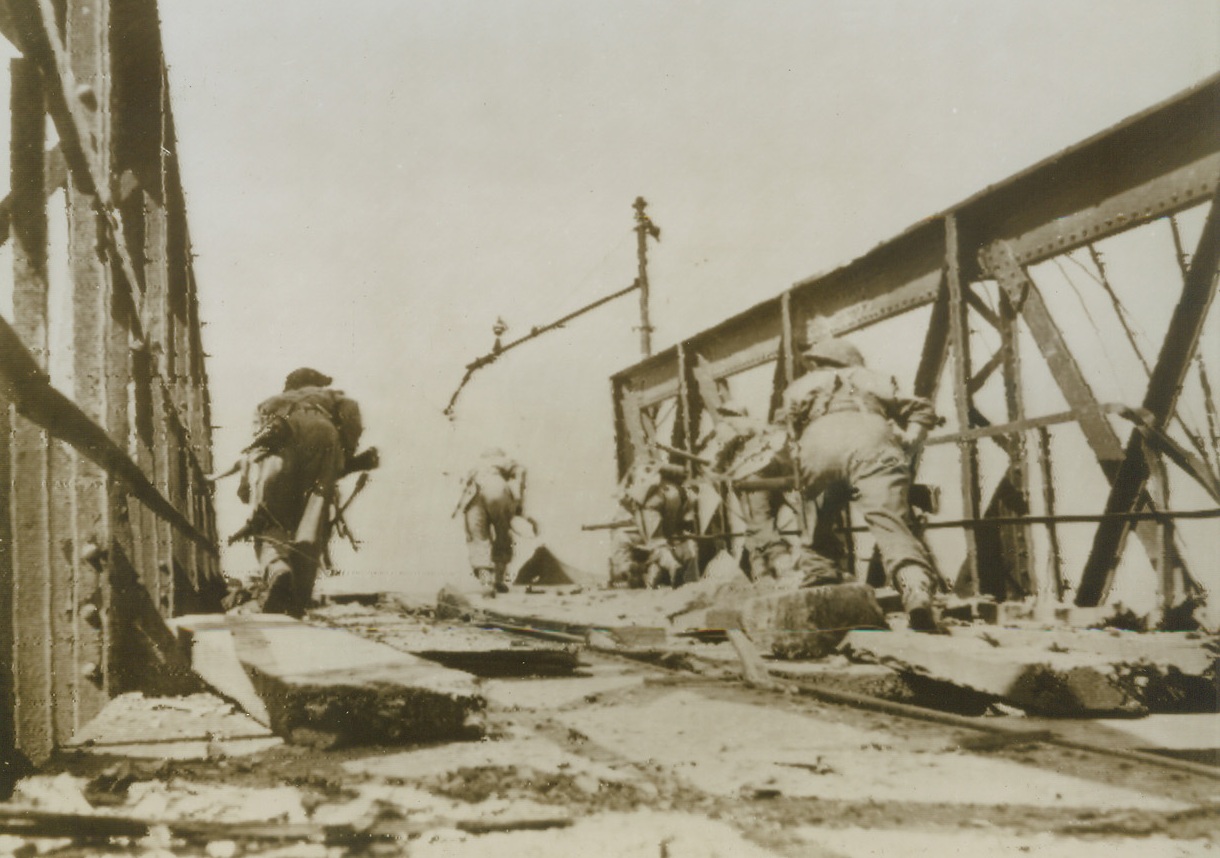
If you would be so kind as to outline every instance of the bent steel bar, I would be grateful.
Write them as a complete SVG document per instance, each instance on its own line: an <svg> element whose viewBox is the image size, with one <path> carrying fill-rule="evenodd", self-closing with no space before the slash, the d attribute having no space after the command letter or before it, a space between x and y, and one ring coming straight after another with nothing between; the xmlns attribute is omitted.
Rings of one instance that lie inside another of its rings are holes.
<svg viewBox="0 0 1220 858"><path fill-rule="evenodd" d="M0 395L14 405L18 413L42 427L52 436L68 444L125 485L132 495L213 556L219 555L215 541L199 530L160 493L134 461L112 440L107 432L88 417L74 402L54 388L7 321L0 318Z"/></svg>

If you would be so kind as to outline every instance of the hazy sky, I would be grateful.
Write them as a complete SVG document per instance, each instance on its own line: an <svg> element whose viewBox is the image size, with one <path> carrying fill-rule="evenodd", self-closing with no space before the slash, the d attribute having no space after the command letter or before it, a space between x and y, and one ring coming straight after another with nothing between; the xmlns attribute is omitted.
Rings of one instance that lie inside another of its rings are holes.
<svg viewBox="0 0 1220 858"><path fill-rule="evenodd" d="M352 524L367 545L344 565L387 578L387 586L423 586L466 569L460 526L450 517L469 458L490 444L517 452L530 468L532 505L550 543L565 557L601 573L601 539L580 534L579 525L613 517L614 463L608 375L638 360L638 303L633 296L529 344L474 377L451 424L440 413L469 360L489 349L497 316L508 321L510 339L632 281L635 271L631 202L643 194L664 239L652 248L655 344L659 350L810 275L844 263L911 224L1220 70L1220 2L1126 0L834 2L486 0L257 0L162 0L161 11L210 365L218 461L230 459L246 441L252 408L300 364L324 369L363 403L368 441L381 447L385 464L353 511ZM221 525L231 532L245 515L222 486ZM253 567L248 546L227 554L233 571Z"/></svg>

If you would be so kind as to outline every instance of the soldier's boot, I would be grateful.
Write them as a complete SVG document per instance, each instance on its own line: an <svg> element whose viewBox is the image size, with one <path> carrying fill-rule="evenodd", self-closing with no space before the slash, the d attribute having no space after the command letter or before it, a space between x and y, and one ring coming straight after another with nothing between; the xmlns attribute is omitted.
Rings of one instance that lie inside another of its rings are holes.
<svg viewBox="0 0 1220 858"><path fill-rule="evenodd" d="M915 564L906 564L894 572L895 584L901 596L904 609L908 616L908 627L914 631L935 634L947 634L947 629L942 625L939 610L934 598L935 584L929 571Z"/></svg>
<svg viewBox="0 0 1220 858"><path fill-rule="evenodd" d="M768 576L779 582L789 584L795 587L800 577L800 573L796 567L796 560L795 549L786 543L777 543L766 547L763 551L762 577Z"/></svg>
<svg viewBox="0 0 1220 858"><path fill-rule="evenodd" d="M266 573L267 588L261 604L261 612L266 613L286 614L299 617L303 612L298 613L295 582L292 568L286 562L278 561L269 566Z"/></svg>
<svg viewBox="0 0 1220 858"><path fill-rule="evenodd" d="M498 563L495 567L494 572L494 578L493 585L495 593L509 593L509 588L506 582L506 564L502 563Z"/></svg>
<svg viewBox="0 0 1220 858"><path fill-rule="evenodd" d="M489 567L479 567L474 569L474 574L479 583L481 590L481 594L485 597L494 598L496 594L495 579L495 572L493 568Z"/></svg>
<svg viewBox="0 0 1220 858"><path fill-rule="evenodd" d="M801 575L801 582L800 586L806 588L844 583L847 579L845 571L842 567L831 559L813 550L802 547L796 547L792 549L794 556L794 570Z"/></svg>

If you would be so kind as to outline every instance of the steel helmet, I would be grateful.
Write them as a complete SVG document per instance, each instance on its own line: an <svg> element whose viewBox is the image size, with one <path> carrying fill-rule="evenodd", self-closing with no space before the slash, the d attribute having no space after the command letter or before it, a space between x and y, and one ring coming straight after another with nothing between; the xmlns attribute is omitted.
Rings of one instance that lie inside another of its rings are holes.
<svg viewBox="0 0 1220 858"><path fill-rule="evenodd" d="M320 387L325 387L334 382L332 378L314 369L306 367L302 367L290 372L286 378L284 388L285 392L313 386Z"/></svg>
<svg viewBox="0 0 1220 858"><path fill-rule="evenodd" d="M853 344L845 340L833 336L817 340L802 352L803 357L826 365L844 367L863 367L865 362L862 354Z"/></svg>

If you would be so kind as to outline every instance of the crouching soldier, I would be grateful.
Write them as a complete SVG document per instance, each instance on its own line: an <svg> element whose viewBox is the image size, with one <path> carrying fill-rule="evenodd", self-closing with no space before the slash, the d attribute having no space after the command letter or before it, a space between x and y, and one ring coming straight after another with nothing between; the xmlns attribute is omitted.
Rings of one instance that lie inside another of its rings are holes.
<svg viewBox="0 0 1220 858"><path fill-rule="evenodd" d="M876 541L887 577L900 593L913 630L935 631L940 628L933 597L940 580L930 553L911 530L909 500L912 458L937 420L929 400L900 396L895 381L865 368L862 354L849 342L832 337L816 342L802 354L809 371L790 385L785 392L781 420L785 420L798 440L798 465L804 490L811 497L828 492L853 501Z"/></svg>
<svg viewBox="0 0 1220 858"><path fill-rule="evenodd" d="M462 495L453 514L463 513L469 560L473 573L487 596L508 592L506 572L514 552L514 526L523 526L537 534L536 524L524 515L526 471L522 465L496 447L482 453L477 465L467 476Z"/></svg>
<svg viewBox="0 0 1220 858"><path fill-rule="evenodd" d="M257 409L255 439L240 464L242 478L238 490L239 497L254 507L249 521L229 542L252 537L265 586L261 607L263 611L301 617L311 603L314 582L334 524L336 483L345 473L377 466L375 449L356 456L356 450L363 428L358 403L329 386L333 379L313 369L300 368L287 375L283 392L262 402Z"/></svg>
<svg viewBox="0 0 1220 858"><path fill-rule="evenodd" d="M678 587L696 580L700 577L697 548L691 537L693 507L680 475L671 466L649 459L638 464L629 472L619 489L620 506L631 514L634 525L618 535L612 562L612 580L625 580L630 588Z"/></svg>

